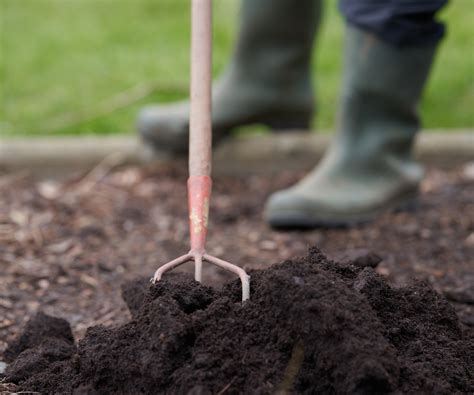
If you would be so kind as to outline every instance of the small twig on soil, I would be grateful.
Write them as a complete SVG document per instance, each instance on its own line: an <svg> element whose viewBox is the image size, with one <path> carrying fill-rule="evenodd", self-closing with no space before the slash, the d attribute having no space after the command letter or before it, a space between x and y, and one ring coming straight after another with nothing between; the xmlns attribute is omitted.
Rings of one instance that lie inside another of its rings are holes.
<svg viewBox="0 0 474 395"><path fill-rule="evenodd" d="M14 322L8 319L4 319L6 320L0 321L0 329L3 329L11 326L15 323Z"/></svg>
<svg viewBox="0 0 474 395"><path fill-rule="evenodd" d="M183 93L187 92L187 86L183 84L171 83L167 84L161 83L147 83L137 85L125 91L119 93L109 98L98 104L94 104L93 109L87 109L81 113L67 113L55 119L46 125L44 133L53 133L63 129L70 128L96 119L109 114L120 109L127 107L148 96L156 92L162 92Z"/></svg>
<svg viewBox="0 0 474 395"><path fill-rule="evenodd" d="M304 356L304 345L300 339L294 346L292 352L289 362L285 370L284 377L279 389L276 393L279 394L287 394L292 393L294 382L303 362Z"/></svg>
<svg viewBox="0 0 474 395"><path fill-rule="evenodd" d="M0 394L12 394L25 393L23 392L16 392L17 388L17 386L11 383L7 383L5 378L1 378L3 379L0 379Z"/></svg>
<svg viewBox="0 0 474 395"><path fill-rule="evenodd" d="M221 395L223 394L230 388L234 381L234 377L231 381L218 392L217 395Z"/></svg>
<svg viewBox="0 0 474 395"><path fill-rule="evenodd" d="M98 183L114 168L124 163L125 159L124 154L120 152L116 152L109 155L100 162L99 164L83 177L83 179L79 181L77 191L80 194L84 194L89 193L94 186Z"/></svg>

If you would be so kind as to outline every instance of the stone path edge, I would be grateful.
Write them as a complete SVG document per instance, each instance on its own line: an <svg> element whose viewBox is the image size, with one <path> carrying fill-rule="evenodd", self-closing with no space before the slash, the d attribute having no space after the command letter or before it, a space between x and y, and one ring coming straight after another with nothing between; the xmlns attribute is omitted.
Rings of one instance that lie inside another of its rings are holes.
<svg viewBox="0 0 474 395"><path fill-rule="evenodd" d="M95 167L101 162L113 166L148 163L154 161L163 165L176 160L163 153L153 153L133 135L115 135L113 136L97 136L18 138L0 139L0 173L28 172L37 177L48 177L67 176L78 171L86 171ZM217 147L214 153L213 170L214 174L238 175L256 173L270 174L285 170L307 170L314 166L321 157L328 146L332 137L330 133L311 133L294 132L283 134L237 137L226 141ZM415 155L422 163L443 168L451 168L467 162L474 161L474 128L444 132L440 131L428 131L420 134L415 145Z"/></svg>

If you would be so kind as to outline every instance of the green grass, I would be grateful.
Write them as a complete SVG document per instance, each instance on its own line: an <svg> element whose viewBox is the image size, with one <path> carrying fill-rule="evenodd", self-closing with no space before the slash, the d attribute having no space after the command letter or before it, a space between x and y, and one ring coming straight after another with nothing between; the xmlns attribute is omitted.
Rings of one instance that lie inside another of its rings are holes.
<svg viewBox="0 0 474 395"><path fill-rule="evenodd" d="M141 105L152 102L166 102L186 97L189 69L189 0L0 0L0 134L9 136L55 134L96 134L133 132L135 116ZM474 0L455 0L440 16L448 22L448 35L440 50L422 106L424 126L430 128L451 128L474 127ZM318 94L318 116L315 124L316 128L328 129L333 128L340 81L343 23L338 13L335 0L328 0L326 4L326 15L318 42L318 52L314 64L315 83ZM222 70L231 51L237 24L238 4L237 0L220 0L215 2L214 35L214 75ZM155 87L149 95L137 99L129 90L140 85L150 88ZM124 92L127 106L116 106L114 97Z"/></svg>

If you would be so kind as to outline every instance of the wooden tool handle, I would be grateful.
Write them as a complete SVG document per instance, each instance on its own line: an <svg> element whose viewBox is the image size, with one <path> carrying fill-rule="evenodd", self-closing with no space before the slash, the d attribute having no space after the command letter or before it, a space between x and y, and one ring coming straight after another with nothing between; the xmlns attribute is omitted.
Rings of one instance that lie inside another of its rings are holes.
<svg viewBox="0 0 474 395"><path fill-rule="evenodd" d="M192 24L191 41L191 77L190 98L191 102L190 115L189 161L189 170L190 176L210 176L211 172L212 144L211 115L211 78L212 56L212 0L192 0L191 13Z"/></svg>

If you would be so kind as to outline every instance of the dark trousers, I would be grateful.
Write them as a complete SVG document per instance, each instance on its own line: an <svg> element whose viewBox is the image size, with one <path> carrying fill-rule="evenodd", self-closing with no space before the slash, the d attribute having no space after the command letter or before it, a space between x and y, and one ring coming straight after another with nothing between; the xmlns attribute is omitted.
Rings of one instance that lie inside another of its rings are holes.
<svg viewBox="0 0 474 395"><path fill-rule="evenodd" d="M435 20L436 13L445 6L448 0L340 0L340 10L348 22L366 31L373 33L381 39L398 47L411 46L422 46L436 43L443 37L445 29L443 24Z"/></svg>

